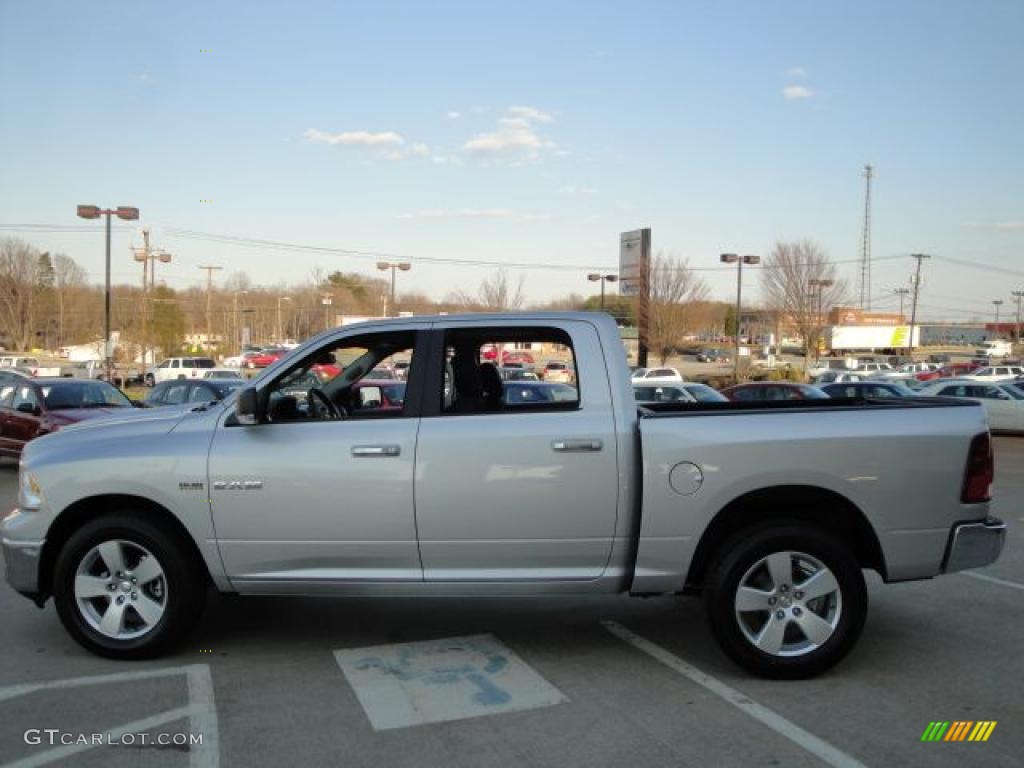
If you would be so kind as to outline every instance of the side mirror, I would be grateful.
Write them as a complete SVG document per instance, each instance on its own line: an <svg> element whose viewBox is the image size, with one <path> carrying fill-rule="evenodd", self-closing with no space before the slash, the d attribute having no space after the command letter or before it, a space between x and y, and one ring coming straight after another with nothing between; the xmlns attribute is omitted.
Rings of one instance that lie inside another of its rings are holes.
<svg viewBox="0 0 1024 768"><path fill-rule="evenodd" d="M259 423L258 404L258 399L257 390L253 387L246 387L240 391L236 403L235 413L239 424L246 425L255 425Z"/></svg>

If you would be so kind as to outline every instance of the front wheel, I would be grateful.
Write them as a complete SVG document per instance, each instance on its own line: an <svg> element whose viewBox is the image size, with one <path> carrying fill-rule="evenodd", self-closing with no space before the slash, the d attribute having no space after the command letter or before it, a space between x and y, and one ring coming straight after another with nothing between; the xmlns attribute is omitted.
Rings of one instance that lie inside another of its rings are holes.
<svg viewBox="0 0 1024 768"><path fill-rule="evenodd" d="M867 594L862 571L853 553L838 539L826 531L796 523L784 523L743 531L726 543L710 567L705 590L705 604L713 632L722 650L737 664L760 676L779 679L796 679L814 676L832 667L848 653L860 635L867 613Z"/></svg>
<svg viewBox="0 0 1024 768"><path fill-rule="evenodd" d="M73 534L58 554L54 575L54 600L60 619L73 638L88 650L107 657L123 659L151 658L159 655L183 638L201 614L206 598L205 574L177 537L162 526L156 525L134 514L116 513L93 519Z"/></svg>

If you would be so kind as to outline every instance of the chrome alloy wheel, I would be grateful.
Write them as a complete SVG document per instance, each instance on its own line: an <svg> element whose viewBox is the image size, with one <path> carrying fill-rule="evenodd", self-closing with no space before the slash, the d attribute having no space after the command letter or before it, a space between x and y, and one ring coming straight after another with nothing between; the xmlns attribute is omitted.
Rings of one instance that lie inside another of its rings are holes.
<svg viewBox="0 0 1024 768"><path fill-rule="evenodd" d="M734 602L735 616L743 635L754 647L772 656L791 657L804 655L823 645L834 633L840 621L842 606L841 589L832 571L816 558L802 552L784 551L770 554L755 562L739 581Z"/></svg>
<svg viewBox="0 0 1024 768"><path fill-rule="evenodd" d="M167 604L167 584L164 572L159 562L148 550L136 543L124 540L109 540L94 546L82 558L76 571L73 590L78 610L91 627L109 639L128 640L140 637L151 631L163 617Z"/></svg>

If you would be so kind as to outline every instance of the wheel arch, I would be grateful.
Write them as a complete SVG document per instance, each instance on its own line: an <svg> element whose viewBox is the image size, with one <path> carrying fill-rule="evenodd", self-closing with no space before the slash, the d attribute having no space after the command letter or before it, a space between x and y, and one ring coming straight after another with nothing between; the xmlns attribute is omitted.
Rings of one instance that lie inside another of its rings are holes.
<svg viewBox="0 0 1024 768"><path fill-rule="evenodd" d="M150 522L165 528L180 542L188 556L193 559L208 584L213 583L209 568L194 539L176 515L164 506L144 497L128 494L102 494L79 499L65 508L50 525L40 557L39 574L39 602L43 601L51 594L55 564L60 551L69 538L84 524L106 513L129 510L144 517Z"/></svg>
<svg viewBox="0 0 1024 768"><path fill-rule="evenodd" d="M705 529L694 552L685 581L685 591L700 592L708 567L723 544L739 530L775 519L810 523L834 534L850 546L861 567L877 571L885 580L886 569L883 551L876 532L862 511L846 497L832 490L810 485L779 485L760 489L743 494L730 502L718 512Z"/></svg>

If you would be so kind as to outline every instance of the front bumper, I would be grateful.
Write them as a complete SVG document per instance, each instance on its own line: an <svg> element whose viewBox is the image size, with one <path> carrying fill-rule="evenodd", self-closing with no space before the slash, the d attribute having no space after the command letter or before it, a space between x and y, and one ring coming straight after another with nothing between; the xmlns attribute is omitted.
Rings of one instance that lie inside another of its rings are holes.
<svg viewBox="0 0 1024 768"><path fill-rule="evenodd" d="M980 522L956 524L952 529L943 562L942 571L948 573L982 567L995 562L1001 554L1005 542L1007 525L1002 521L992 516Z"/></svg>
<svg viewBox="0 0 1024 768"><path fill-rule="evenodd" d="M40 558L45 541L24 541L4 538L0 541L2 545L6 579L13 588L20 593L36 600L39 594L39 570Z"/></svg>

